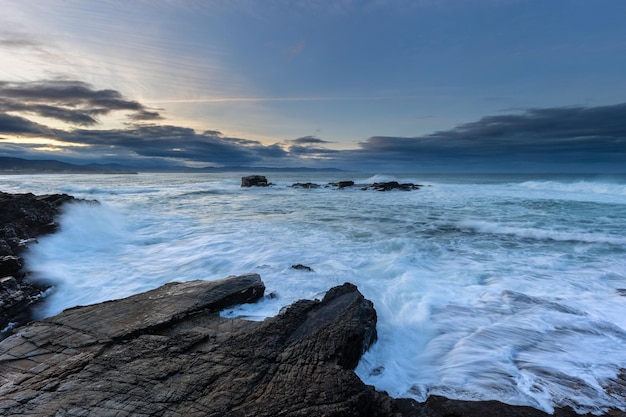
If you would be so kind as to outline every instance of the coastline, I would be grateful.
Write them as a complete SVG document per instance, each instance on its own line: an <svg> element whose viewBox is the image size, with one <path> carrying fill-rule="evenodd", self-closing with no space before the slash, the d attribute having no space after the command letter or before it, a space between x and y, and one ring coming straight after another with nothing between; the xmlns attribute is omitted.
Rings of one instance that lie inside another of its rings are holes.
<svg viewBox="0 0 626 417"><path fill-rule="evenodd" d="M25 269L21 253L40 236L54 232L59 227L55 220L64 204L76 200L67 194L56 194L36 196L32 194L8 194L0 191L0 332L0 341L11 328L26 323L30 318L30 310L33 304L39 301L43 293L49 286L43 283L30 280Z"/></svg>
<svg viewBox="0 0 626 417"><path fill-rule="evenodd" d="M294 410L293 414L304 415L318 415L326 413L328 415L417 416L476 415L530 416L548 416L543 411L528 407L516 407L493 401L476 402L451 400L440 397L430 397L424 403L403 399L392 399L384 393L375 391L373 387L363 384L356 376L352 370L357 363L353 359L340 366L348 373L340 373L350 382L349 386L342 383L342 387L351 387L352 392L359 393L356 397L363 401L362 405L356 406L353 400L347 401L351 405L347 408L337 409L317 408L313 405L307 410ZM176 320L168 319L142 327L140 331L134 330L128 332L107 337L104 346L113 352L125 345L141 342L142 349L135 352L133 361L159 352L161 346L171 346L175 350L182 340L186 341L191 350L180 352L186 354L197 352L192 350L208 336L196 327L211 326L208 323L215 319L213 310L208 314L206 323L198 318L199 310L195 310L190 313L180 316L180 311L171 316L177 316ZM65 343L63 351L68 353L68 360L81 360L84 351L68 342L63 342L62 338L52 338L50 334L42 330L42 322L57 322L59 316L71 314L87 317L90 322L100 322L107 317L103 309L109 308L124 300L96 304L92 306L75 308L58 316L18 328L13 336L0 343L0 364L13 366L19 363L26 365L25 361L33 357L32 351L22 350L22 358L17 354L15 341L31 338L39 340L36 347L54 342L60 346ZM17 249L17 255L23 248L25 243L42 234L53 232L57 227L53 220L63 204L73 200L71 196L64 195L42 196L38 197L33 195L16 195L25 200L13 200L13 195L2 194L2 196L13 202L17 212L23 212L24 206L18 205L28 203L44 207L45 215L35 216L40 221L27 224L29 228L21 227L21 223L10 225L3 220L3 229L6 237L9 229L16 230L13 243L7 246ZM276 335L276 331L285 331L281 337L286 340L298 339L304 334L313 334L320 328L318 319L323 320L333 328L344 314L322 314L316 313L320 307L310 302L303 301L292 305L291 310L298 311L299 322L282 329L280 319L270 319L264 326L269 333ZM12 402L12 395L21 396L26 388L18 386L13 390L6 387L13 387L15 382L26 369L17 367L13 373L14 379L4 376L10 374L3 371L2 386L7 389L1 391L10 393L0 395L0 402L3 406L20 407ZM35 389L42 398L49 398L61 386L71 384L76 373L69 372L65 375L56 375L54 381L50 380L44 384L42 379ZM360 322L356 332L364 333L371 332L371 324L367 324L371 319L371 315L376 313L364 298L362 301L356 288L350 288L349 292L354 299L359 299L358 309L366 311L365 317L370 317L364 322ZM327 379L308 381L322 386L317 395L327 394L331 392L338 392L338 387L333 385L332 380L337 377L334 374ZM311 360L319 355L318 351L308 352L305 356L292 352L289 344L286 349L293 355L303 358L302 363L297 361L293 372L298 373L298 366L311 365ZM241 403L227 411L231 414L223 415L274 415L272 414L262 414L267 410L256 408L252 411L239 413L244 405ZM224 325L244 328L259 327L237 319L219 319L220 323ZM290 384L289 380L282 379L285 375L275 372L269 380L272 384ZM562 416L572 416L579 415L569 408L556 409L553 415ZM46 368L47 362L43 359L29 364L29 369L36 369ZM340 339L341 334L331 333L325 335L324 339L332 342ZM219 351L221 356L227 353L228 349L218 343L211 348ZM175 368L180 362L180 356L168 356L169 360L173 361L168 364ZM131 308L127 312L126 319L137 318L139 311ZM370 342L365 344L357 343L358 351L357 362L363 352L360 346L367 348L373 339L369 337ZM354 351L355 344L341 342L342 349ZM604 415L611 416L622 416L626 414L618 410L612 410ZM233 372L226 376L233 379L246 378L242 375ZM95 351L94 346L100 344L88 342L85 346L89 351ZM97 415L100 410L94 409L83 409L89 415ZM185 296L192 300L201 295L192 291ZM229 299L228 303L219 304L225 306L234 301L220 292L222 299ZM210 353L204 360L209 361L216 361L214 352L212 357ZM246 343L253 346L257 337L249 338ZM93 366L98 364L89 360L82 366L88 365ZM206 391L204 395L215 396L216 392ZM28 278L21 268L18 274L23 274L22 280ZM161 301L169 302L171 294L167 295ZM174 408L183 399L179 399L172 402ZM174 415L188 415L176 411L172 411ZM117 364L123 369L127 364L122 362ZM334 298L330 298L326 304L333 304ZM259 284L255 279L254 287L259 289ZM153 344L143 344L148 340L153 340ZM11 409L13 414L18 415L17 409ZM129 352L129 358L133 358L132 348ZM272 397L271 401L276 402L280 398ZM195 355L193 360L203 360ZM214 338L217 343L219 331ZM331 362L337 365L335 357ZM104 328L105 333L112 329ZM369 405L363 409L363 403ZM244 363L249 359L244 356ZM255 299L259 298L258 290ZM279 397L281 392L274 393ZM350 399L354 397L347 397L342 400ZM238 297L235 302L242 301ZM283 402L290 398L282 398ZM2 210L3 214L10 211ZM311 321L311 316L317 319ZM243 337L243 332L237 337ZM81 388L78 385L78 395ZM149 402L151 398L143 399ZM367 408L367 414L362 413ZM33 235L27 237L28 232ZM344 290L330 290L335 292ZM46 355L41 352L42 357Z"/></svg>

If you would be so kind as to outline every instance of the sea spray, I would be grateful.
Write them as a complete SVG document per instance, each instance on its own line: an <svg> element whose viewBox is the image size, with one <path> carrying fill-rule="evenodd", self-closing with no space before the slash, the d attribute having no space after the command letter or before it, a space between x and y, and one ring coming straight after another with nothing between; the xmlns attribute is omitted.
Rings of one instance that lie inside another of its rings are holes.
<svg viewBox="0 0 626 417"><path fill-rule="evenodd" d="M367 298L373 301L378 313L379 340L366 354L356 370L363 380L395 395L423 399L432 393L469 400L487 399L529 405L548 411L557 406L570 405L580 412L597 412L614 406L623 409L626 399L610 386L626 360L626 296L626 246L623 233L626 215L625 177L611 179L526 176L377 176L370 174L293 174L267 175L276 186L260 189L241 189L237 175L229 174L166 174L127 176L7 176L2 179L12 192L71 192L78 197L99 199L101 206L71 206L61 219L61 230L32 247L26 260L35 277L55 281L56 293L44 304L46 316L71 306L125 296L173 281L217 278L248 272L260 272L271 296L258 303L224 311L224 315L263 319L299 298L320 298L328 288L346 281L355 283ZM360 184L377 179L402 180L431 185L411 192L381 192L353 189L293 189L291 183L312 181L322 184L349 178ZM292 264L309 265L313 271L294 270Z"/></svg>

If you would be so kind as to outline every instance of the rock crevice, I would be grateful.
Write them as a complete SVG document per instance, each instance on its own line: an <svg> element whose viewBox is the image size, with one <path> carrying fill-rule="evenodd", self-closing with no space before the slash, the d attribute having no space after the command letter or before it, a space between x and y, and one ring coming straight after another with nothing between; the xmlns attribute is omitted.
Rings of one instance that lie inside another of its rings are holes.
<svg viewBox="0 0 626 417"><path fill-rule="evenodd" d="M157 289L125 299L70 309L56 316L31 324L0 343L0 411L7 415L53 415L61 410L66 415L159 415L196 416L355 415L381 415L369 411L380 399L379 394L365 386L352 371L363 352L375 339L376 314L371 303L350 283L331 290L322 301L299 301L278 316L259 322L221 318L217 311L229 305L253 301L263 296L264 287L259 275L250 274L217 281L198 281L166 285Z"/></svg>

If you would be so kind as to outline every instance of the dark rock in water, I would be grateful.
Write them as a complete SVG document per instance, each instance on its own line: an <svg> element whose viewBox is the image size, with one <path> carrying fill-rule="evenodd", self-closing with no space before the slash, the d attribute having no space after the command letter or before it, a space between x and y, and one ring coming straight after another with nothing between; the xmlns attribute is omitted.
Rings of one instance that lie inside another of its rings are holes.
<svg viewBox="0 0 626 417"><path fill-rule="evenodd" d="M330 289L322 301L301 300L293 304L278 316L257 322L219 317L219 310L238 303L252 302L263 297L264 285L256 273L215 281L197 281L170 284L125 299L69 309L56 316L30 324L0 343L0 415L23 416L223 416L227 417L254 416L341 416L400 417L488 416L547 417L545 413L529 407L510 406L494 401L480 402L458 401L432 396L423 404L407 399L393 399L362 382L353 371L363 353L376 338L376 313L371 302L365 299L354 285L346 284ZM575 416L569 408L555 411L557 416ZM624 416L621 412L613 410L607 415Z"/></svg>
<svg viewBox="0 0 626 417"><path fill-rule="evenodd" d="M405 191L416 190L420 188L420 185L409 183L399 183L396 181L392 181L388 182L381 182L373 183L372 185L364 187L365 190L370 189L370 188L379 191L383 191L398 190Z"/></svg>
<svg viewBox="0 0 626 417"><path fill-rule="evenodd" d="M291 266L292 269L307 271L311 271L312 273L313 269L311 267L304 265L300 264L296 264Z"/></svg>
<svg viewBox="0 0 626 417"><path fill-rule="evenodd" d="M242 177L241 183L241 187L264 186L268 186L270 185L267 180L268 179L264 176L258 175L253 175L249 176L246 176Z"/></svg>
<svg viewBox="0 0 626 417"><path fill-rule="evenodd" d="M55 231L58 226L55 220L63 204L75 199L66 194L36 196L32 194L9 194L0 192L0 279L2 283L0 287L0 330L4 329L10 323L22 323L29 319L31 305L38 300L40 296L47 286L30 281L22 270L23 262L19 255L26 247L26 245L33 242L35 237Z"/></svg>
<svg viewBox="0 0 626 417"><path fill-rule="evenodd" d="M331 186L336 187L340 189L348 187L351 187L355 185L354 181L349 180L347 181L341 181L333 183L329 183L328 185Z"/></svg>
<svg viewBox="0 0 626 417"><path fill-rule="evenodd" d="M422 185L410 183L399 183L396 181L390 181L388 182L378 182L371 184L357 184L363 190L371 190L384 191L397 190L406 191L417 190L422 187ZM325 185L324 188L330 188L343 189L348 187L352 187L356 185L354 181L341 181L337 182L332 182ZM321 186L317 184L308 182L306 183L296 183L292 184L292 188L301 188L305 189L318 188Z"/></svg>
<svg viewBox="0 0 626 417"><path fill-rule="evenodd" d="M65 203L73 200L73 197L64 194L58 195L48 195L36 196L32 194L9 194L0 192L0 239L5 241L15 250L16 248L15 243L19 244L21 240L27 239L47 233L53 232L58 226L55 222L55 217L58 215L60 207Z"/></svg>
<svg viewBox="0 0 626 417"><path fill-rule="evenodd" d="M311 189L320 188L320 185L314 183L309 182L305 183L296 183L292 184L293 189L294 188L298 188Z"/></svg>

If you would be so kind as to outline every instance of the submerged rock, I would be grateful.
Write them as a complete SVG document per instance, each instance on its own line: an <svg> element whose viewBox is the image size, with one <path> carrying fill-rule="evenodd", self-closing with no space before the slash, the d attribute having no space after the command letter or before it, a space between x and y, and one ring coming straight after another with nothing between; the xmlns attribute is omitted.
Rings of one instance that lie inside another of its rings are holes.
<svg viewBox="0 0 626 417"><path fill-rule="evenodd" d="M330 186L337 187L338 189L342 189L347 187L351 187L355 185L354 181L348 180L344 181L341 181L327 184Z"/></svg>
<svg viewBox="0 0 626 417"><path fill-rule="evenodd" d="M306 183L293 183L292 186L294 188L300 188L309 189L320 188L320 185L315 183L308 182Z"/></svg>
<svg viewBox="0 0 626 417"><path fill-rule="evenodd" d="M314 270L310 267L302 264L296 264L291 266L292 269L300 270L304 271L308 271L312 272Z"/></svg>
<svg viewBox="0 0 626 417"><path fill-rule="evenodd" d="M364 190L371 189L379 191L384 191L397 190L405 191L418 190L421 186L416 184L410 183L399 183L396 181L391 181L389 182L377 182L363 188Z"/></svg>

